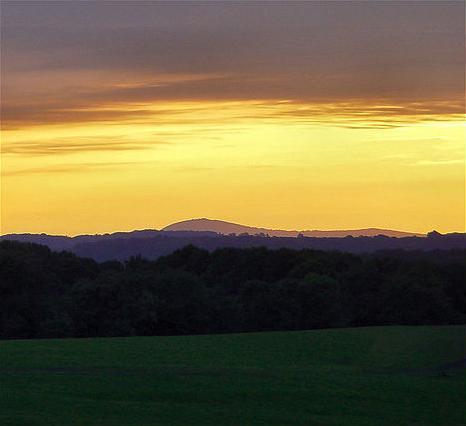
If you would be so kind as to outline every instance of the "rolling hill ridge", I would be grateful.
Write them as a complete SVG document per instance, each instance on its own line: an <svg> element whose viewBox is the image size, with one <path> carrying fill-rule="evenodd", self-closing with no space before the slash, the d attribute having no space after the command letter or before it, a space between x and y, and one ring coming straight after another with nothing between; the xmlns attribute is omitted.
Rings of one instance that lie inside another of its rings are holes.
<svg viewBox="0 0 466 426"><path fill-rule="evenodd" d="M178 222L170 225L162 229L164 231L207 231L214 232L226 235L233 234L248 234L252 235L263 234L276 237L297 237L300 235L307 237L345 237L349 236L356 237L371 237L379 235L384 235L390 237L401 237L416 236L421 237L426 235L424 234L377 228L370 228L347 230L282 230L248 226L220 220L214 220L206 218L192 219Z"/></svg>

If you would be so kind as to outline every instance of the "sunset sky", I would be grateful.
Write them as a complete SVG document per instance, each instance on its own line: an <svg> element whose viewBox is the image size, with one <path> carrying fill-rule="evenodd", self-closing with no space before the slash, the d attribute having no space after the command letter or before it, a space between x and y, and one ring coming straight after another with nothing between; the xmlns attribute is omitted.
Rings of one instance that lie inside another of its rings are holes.
<svg viewBox="0 0 466 426"><path fill-rule="evenodd" d="M180 220L205 216L249 225L287 229L343 229L377 227L420 232L465 231L465 80L464 1L183 2L85 2L1 1L1 233L25 232L61 234L98 233L161 227Z"/></svg>

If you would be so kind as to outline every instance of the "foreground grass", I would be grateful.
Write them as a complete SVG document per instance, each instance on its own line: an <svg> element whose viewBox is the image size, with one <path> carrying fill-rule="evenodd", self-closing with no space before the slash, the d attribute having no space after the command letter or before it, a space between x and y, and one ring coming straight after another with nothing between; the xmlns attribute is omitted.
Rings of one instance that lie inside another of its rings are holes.
<svg viewBox="0 0 466 426"><path fill-rule="evenodd" d="M463 425L465 420L466 373L460 361L465 357L465 328L461 326L424 327L382 327L294 332L277 332L228 335L12 341L0 341L0 424L4 426L21 425L74 426L99 425L103 426L210 425L291 425L340 426Z"/></svg>

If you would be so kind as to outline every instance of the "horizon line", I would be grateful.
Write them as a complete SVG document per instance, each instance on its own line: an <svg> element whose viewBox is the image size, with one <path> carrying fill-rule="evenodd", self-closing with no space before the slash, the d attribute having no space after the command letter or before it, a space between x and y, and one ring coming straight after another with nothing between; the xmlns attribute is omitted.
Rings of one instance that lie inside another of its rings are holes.
<svg viewBox="0 0 466 426"><path fill-rule="evenodd" d="M429 231L424 232L416 231L409 231L391 228L374 226L351 228L343 228L313 229L309 228L305 229L268 228L263 226L247 225L235 222L232 222L220 219L212 219L205 217L196 217L172 222L164 226L157 228L135 228L124 230L103 231L99 232L63 233L32 232L28 231L0 233L0 237L11 235L46 235L56 237L67 237L72 238L80 236L87 236L110 235L118 233L127 233L144 231L183 232L183 231L188 232L191 230L186 230L172 231L168 230L164 231L169 226L184 222L200 220L204 220L222 222L232 225L275 231L296 232L339 232L346 231L350 232L366 230L376 230L398 232L417 234L426 236L430 232L437 232L441 234L460 233L465 233L465 230L459 230L444 232L437 231L435 228ZM207 231L190 231L193 232L209 232Z"/></svg>

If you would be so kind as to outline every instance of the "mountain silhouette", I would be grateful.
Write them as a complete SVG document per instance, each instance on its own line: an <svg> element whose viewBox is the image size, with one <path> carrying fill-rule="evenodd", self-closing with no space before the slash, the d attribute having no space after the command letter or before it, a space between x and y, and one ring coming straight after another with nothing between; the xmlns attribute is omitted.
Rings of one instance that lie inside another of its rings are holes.
<svg viewBox="0 0 466 426"><path fill-rule="evenodd" d="M229 222L220 220L215 220L204 218L192 219L179 222L170 225L162 229L164 231L193 231L214 232L226 235L235 234L239 235L244 234L254 235L263 234L273 237L297 237L300 235L307 237L348 237L346 236L359 237L363 236L370 237L381 235L399 238L413 236L425 237L425 234L384 229L375 228L371 228L347 230L304 230L300 231L294 230L282 230L254 227Z"/></svg>
<svg viewBox="0 0 466 426"><path fill-rule="evenodd" d="M466 248L466 233L440 234L434 231L425 236L390 237L383 235L372 236L322 237L297 236L286 237L268 236L264 233L256 235L243 234L237 235L226 235L211 231L192 231L142 230L129 232L119 232L111 234L81 235L73 237L42 234L9 234L0 236L0 240L12 240L46 245L51 249L57 251L66 250L72 252L81 257L89 257L98 261L113 260L126 260L133 256L140 255L149 259L154 259L171 253L178 249L191 245L211 251L221 248L235 248L266 247L274 250L287 248L298 250L307 249L331 251L335 250L354 253L368 253L386 250L396 250L425 251L458 249L462 250Z"/></svg>

